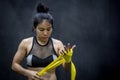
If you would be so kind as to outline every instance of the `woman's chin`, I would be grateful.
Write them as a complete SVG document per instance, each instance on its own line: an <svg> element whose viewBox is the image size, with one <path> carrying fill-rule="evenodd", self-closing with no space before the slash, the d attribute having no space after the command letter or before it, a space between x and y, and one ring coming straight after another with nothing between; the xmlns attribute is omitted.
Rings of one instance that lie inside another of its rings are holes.
<svg viewBox="0 0 120 80"><path fill-rule="evenodd" d="M47 42L48 40L48 38L42 38L42 42Z"/></svg>

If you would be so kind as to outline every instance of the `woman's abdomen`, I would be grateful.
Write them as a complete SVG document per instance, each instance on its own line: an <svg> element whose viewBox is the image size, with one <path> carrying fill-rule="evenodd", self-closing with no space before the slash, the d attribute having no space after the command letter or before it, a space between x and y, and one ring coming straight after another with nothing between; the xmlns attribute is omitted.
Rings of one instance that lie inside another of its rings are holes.
<svg viewBox="0 0 120 80"><path fill-rule="evenodd" d="M45 73L42 77L45 79L43 80L57 80L55 72L55 68L54 70L49 71ZM28 67L29 70L33 70L39 72L44 68L34 68ZM29 80L30 80L30 79L29 78Z"/></svg>

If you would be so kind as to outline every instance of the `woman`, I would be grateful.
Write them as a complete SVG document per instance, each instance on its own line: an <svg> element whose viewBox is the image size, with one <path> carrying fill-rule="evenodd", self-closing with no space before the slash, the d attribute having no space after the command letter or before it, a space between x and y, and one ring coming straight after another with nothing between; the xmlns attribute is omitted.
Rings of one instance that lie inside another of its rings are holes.
<svg viewBox="0 0 120 80"><path fill-rule="evenodd" d="M62 53L70 48L70 44L65 48L64 49L63 43L59 40L55 39L51 37L51 34L53 30L53 19L51 14L49 14L49 8L45 7L44 5L40 3L37 7L37 14L35 15L33 23L35 32L36 32L36 36L27 38L22 40L20 44L19 45L18 49L13 59L12 66L12 70L13 70L29 78L27 79L30 80L56 80L55 70L52 70L48 72L42 76L40 76L36 75L36 74L49 64L61 54L59 53ZM21 66L21 64L24 58L28 59L27 60L27 64L28 68L27 69ZM64 70L69 70L70 66L70 61L68 62L63 64L63 67L66 69ZM72 46L73 49L76 46Z"/></svg>

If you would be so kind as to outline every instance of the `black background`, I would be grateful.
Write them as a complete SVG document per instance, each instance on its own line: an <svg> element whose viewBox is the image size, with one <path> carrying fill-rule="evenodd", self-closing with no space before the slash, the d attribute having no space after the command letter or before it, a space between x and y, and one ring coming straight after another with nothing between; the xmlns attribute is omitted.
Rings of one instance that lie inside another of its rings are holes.
<svg viewBox="0 0 120 80"><path fill-rule="evenodd" d="M30 36L34 35L33 31L32 30L33 26L32 23L32 19L36 11L35 10L37 3L42 2L46 5L51 8L51 14L53 15L54 19L54 30L52 36L55 38L62 40L65 45L69 42L72 44L76 44L77 47L75 48L73 58L73 62L74 62L76 66L77 72L76 80L119 80L120 78L120 55L119 51L120 43L119 30L120 24L119 26L120 18L120 4L119 0L0 0L0 80L25 80L26 78L18 74L11 70L11 65L13 57L21 40L24 38L30 37ZM59 67L57 71L58 80L70 80L70 74L64 72L63 68ZM25 66L25 61L24 59L23 66Z"/></svg>

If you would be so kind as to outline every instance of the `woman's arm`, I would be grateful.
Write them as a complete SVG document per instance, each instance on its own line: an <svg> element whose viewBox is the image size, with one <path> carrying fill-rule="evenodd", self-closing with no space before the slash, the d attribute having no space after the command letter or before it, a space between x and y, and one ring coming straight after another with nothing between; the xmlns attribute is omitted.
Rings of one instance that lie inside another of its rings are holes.
<svg viewBox="0 0 120 80"><path fill-rule="evenodd" d="M72 46L71 47L69 42L67 46L64 46L62 42L60 42L59 45L59 54L65 54L63 53L70 51L68 50L73 49L77 46L74 45ZM65 71L70 71L71 69L71 57L73 56L68 56L66 60L65 58L66 62L64 63L63 64L63 68L64 66Z"/></svg>
<svg viewBox="0 0 120 80"><path fill-rule="evenodd" d="M13 70L18 73L32 79L39 78L37 79L41 78L36 75L38 73L36 71L32 71L24 68L21 66L21 64L24 58L26 57L27 53L27 47L28 45L26 41L28 40L24 39L25 40L22 40L15 55L13 59L12 66L12 70Z"/></svg>
<svg viewBox="0 0 120 80"><path fill-rule="evenodd" d="M23 68L21 65L22 62L27 53L27 48L25 43L25 39L24 41L23 39L19 45L18 49L13 59L12 66L12 70L13 70L18 73L23 74L21 75L27 76L26 73L27 73L27 69Z"/></svg>

